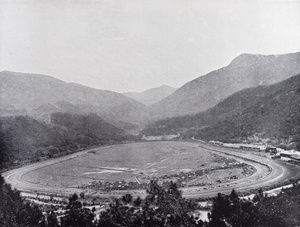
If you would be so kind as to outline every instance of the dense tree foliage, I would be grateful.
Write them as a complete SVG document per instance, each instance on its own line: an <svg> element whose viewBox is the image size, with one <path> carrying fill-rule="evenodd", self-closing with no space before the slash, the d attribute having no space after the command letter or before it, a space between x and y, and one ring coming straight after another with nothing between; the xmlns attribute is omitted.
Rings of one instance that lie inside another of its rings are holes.
<svg viewBox="0 0 300 227"><path fill-rule="evenodd" d="M75 193L73 196L69 198L69 203L66 209L67 209L66 215L62 218L62 226L69 227L90 227L94 226L93 219L94 221L94 214L90 209L86 208L83 207L81 202L78 201L78 197Z"/></svg>
<svg viewBox="0 0 300 227"><path fill-rule="evenodd" d="M109 209L101 214L98 227L111 226L117 227L118 226L154 226L197 226L196 221L188 214L195 208L193 203L183 198L175 183L171 183L168 189L166 190L161 187L156 182L152 181L148 191L148 195L143 201L139 197L133 200L131 196L127 195L120 199L116 199L114 203L111 204Z"/></svg>
<svg viewBox="0 0 300 227"><path fill-rule="evenodd" d="M39 226L41 222L43 217L42 213L36 205L31 205L29 202L25 203L22 199L19 192L16 190L11 189L10 185L5 184L4 179L0 175L0 226L21 227L34 227Z"/></svg>
<svg viewBox="0 0 300 227"><path fill-rule="evenodd" d="M4 165L4 163L8 161L8 147L6 142L6 140L7 142L5 133L3 133L1 121L0 122L0 169L2 169Z"/></svg>
<svg viewBox="0 0 300 227"><path fill-rule="evenodd" d="M283 189L279 195L275 196L264 196L261 190L257 193L253 200L243 200L238 197L235 191L234 191L228 196L220 194L213 199L213 208L210 217L209 227L215 227L230 226L237 227L241 226L246 227L275 227L300 226L300 185L296 184L291 188Z"/></svg>
<svg viewBox="0 0 300 227"><path fill-rule="evenodd" d="M223 195L219 193L217 197L213 198L213 208L210 216L209 217L210 220L209 225L211 227L234 226L232 227L247 226L258 226L258 220L257 209L252 201L240 200L236 192L233 190L229 196Z"/></svg>
<svg viewBox="0 0 300 227"><path fill-rule="evenodd" d="M256 200L256 205L260 219L261 226L276 226L280 227L289 226L300 226L300 212L299 214L300 206L300 186L298 183L294 183L294 186L290 188L284 189L282 191L278 196L274 197L259 196Z"/></svg>

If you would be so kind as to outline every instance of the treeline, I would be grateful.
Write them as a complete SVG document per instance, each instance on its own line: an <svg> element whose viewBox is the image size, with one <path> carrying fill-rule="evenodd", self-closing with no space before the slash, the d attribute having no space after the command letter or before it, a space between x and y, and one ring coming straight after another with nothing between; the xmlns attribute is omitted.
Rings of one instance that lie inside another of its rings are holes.
<svg viewBox="0 0 300 227"><path fill-rule="evenodd" d="M60 156L71 153L75 151L93 146L97 146L117 143L128 140L132 140L136 139L127 134L122 130L106 122L98 116L94 114L83 115L79 115L67 113L55 113L51 115L51 124L40 122L28 116L6 117L0 118L0 169L12 167L12 166L30 162L35 162L44 159Z"/></svg>
<svg viewBox="0 0 300 227"><path fill-rule="evenodd" d="M129 194L124 195L121 199L115 199L106 210L100 213L99 218L96 218L96 208L89 209L83 206L76 194L70 197L64 214L59 217L54 209L43 214L39 208L34 204L23 201L18 191L11 189L9 185L5 184L2 177L0 175L0 226L23 227L118 227L122 226L135 227L158 227L162 226L175 227L224 227L228 226L237 227L291 227L300 225L300 216L299 212L300 204L300 185L295 182L292 188L285 189L277 196L266 197L260 189L252 200L240 199L234 190L228 195L219 194L212 199L213 203L211 213L208 214L208 222L204 222L194 215L193 215L198 208L197 202L183 198L175 183L171 182L168 188L164 189L155 182L151 182L145 199L141 199L140 197L134 198Z"/></svg>

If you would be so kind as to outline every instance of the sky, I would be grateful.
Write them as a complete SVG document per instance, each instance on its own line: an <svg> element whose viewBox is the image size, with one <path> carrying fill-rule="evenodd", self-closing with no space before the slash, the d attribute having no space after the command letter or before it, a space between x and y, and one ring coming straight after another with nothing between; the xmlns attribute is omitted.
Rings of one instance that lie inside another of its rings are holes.
<svg viewBox="0 0 300 227"><path fill-rule="evenodd" d="M109 90L118 92L141 91L163 85L179 87L187 82L211 71L228 65L234 58L243 53L262 54L279 54L300 52L300 0L261 0L257 1L235 0L107 0L0 0L0 71L6 70L29 73L47 74L67 82L73 82L100 89Z"/></svg>

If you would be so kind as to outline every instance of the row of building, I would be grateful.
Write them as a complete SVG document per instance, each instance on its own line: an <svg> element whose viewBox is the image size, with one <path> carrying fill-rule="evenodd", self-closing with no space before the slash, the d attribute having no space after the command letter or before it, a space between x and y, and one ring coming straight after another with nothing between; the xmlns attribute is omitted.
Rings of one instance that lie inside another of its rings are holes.
<svg viewBox="0 0 300 227"><path fill-rule="evenodd" d="M268 146L263 145L251 144L235 143L225 143L218 141L209 141L210 144L214 144L214 145L226 147L231 148L241 149L245 150L258 151L258 152L262 151L266 151L267 147Z"/></svg>
<svg viewBox="0 0 300 227"><path fill-rule="evenodd" d="M180 137L180 134L179 133L175 135L165 135L151 136L147 136L143 135L142 140L151 141L156 141L167 140L171 140L176 139Z"/></svg>
<svg viewBox="0 0 300 227"><path fill-rule="evenodd" d="M280 158L285 161L291 161L300 162L300 152L295 150L286 150L278 148L277 148L279 151Z"/></svg>
<svg viewBox="0 0 300 227"><path fill-rule="evenodd" d="M253 151L270 153L272 155L276 155L276 157L280 157L281 160L288 161L292 161L299 162L300 164L300 152L295 150L285 150L281 148L274 147L263 145L252 144L232 143L225 143L218 141L210 141L208 142L214 145L226 147L231 148L241 149L245 150L249 150Z"/></svg>

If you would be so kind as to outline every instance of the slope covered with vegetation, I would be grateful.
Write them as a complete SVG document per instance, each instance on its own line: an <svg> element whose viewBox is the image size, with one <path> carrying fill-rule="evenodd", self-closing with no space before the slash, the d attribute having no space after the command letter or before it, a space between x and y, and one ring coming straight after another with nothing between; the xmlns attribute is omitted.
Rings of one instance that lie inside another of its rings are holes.
<svg viewBox="0 0 300 227"><path fill-rule="evenodd" d="M142 131L142 134L150 135L151 134L161 134L181 132L189 136L195 136L202 139L209 140L234 141L241 141L256 134L260 137L277 139L279 143L285 141L285 143L294 143L294 147L300 148L300 94L300 75L297 75L274 85L254 87L236 93L214 107L204 112L193 115L163 119L152 124Z"/></svg>
<svg viewBox="0 0 300 227"><path fill-rule="evenodd" d="M94 114L83 115L79 115L67 113L54 113L51 117L51 124L46 124L27 116L9 117L1 118L0 121L1 125L0 136L1 154L0 154L3 167L9 167L12 165L18 165L24 163L35 161L52 157L64 155L78 150L93 146L98 146L108 144L112 144L133 139L122 130L106 122L98 116Z"/></svg>

